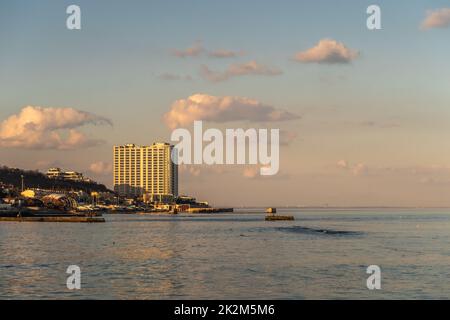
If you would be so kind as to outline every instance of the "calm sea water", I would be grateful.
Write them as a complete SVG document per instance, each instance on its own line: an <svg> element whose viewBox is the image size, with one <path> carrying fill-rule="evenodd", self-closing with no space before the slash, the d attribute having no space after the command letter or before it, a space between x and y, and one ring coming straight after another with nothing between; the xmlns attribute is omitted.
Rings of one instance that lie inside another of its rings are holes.
<svg viewBox="0 0 450 320"><path fill-rule="evenodd" d="M41 299L299 299L429 299L450 298L450 210L321 210L288 209L281 210L295 215L296 221L264 222L264 213L251 210L230 214L187 216L170 216L106 215L107 223L101 224L0 222L0 299ZM366 267L374 264L380 266L382 273L382 289L373 291L366 288ZM82 288L78 291L69 291L66 287L66 270L69 265L77 265L81 268Z"/></svg>

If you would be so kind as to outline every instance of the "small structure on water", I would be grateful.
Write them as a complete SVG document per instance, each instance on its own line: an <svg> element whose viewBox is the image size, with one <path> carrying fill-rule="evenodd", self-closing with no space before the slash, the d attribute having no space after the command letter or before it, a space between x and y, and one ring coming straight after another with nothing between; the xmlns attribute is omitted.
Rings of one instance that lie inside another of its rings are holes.
<svg viewBox="0 0 450 320"><path fill-rule="evenodd" d="M266 214L267 212L265 219L267 221L281 221L290 220L290 221L294 220L294 216L290 215L276 215L277 210L276 209L276 208L271 207L266 209Z"/></svg>

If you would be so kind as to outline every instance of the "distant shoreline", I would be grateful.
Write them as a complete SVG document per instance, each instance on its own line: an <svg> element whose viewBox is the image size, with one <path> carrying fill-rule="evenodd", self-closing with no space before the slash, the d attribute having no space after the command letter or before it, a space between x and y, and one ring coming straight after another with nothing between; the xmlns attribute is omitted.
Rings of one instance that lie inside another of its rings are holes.
<svg viewBox="0 0 450 320"><path fill-rule="evenodd" d="M351 207L329 206L278 206L277 209L318 209L325 210L323 209L330 210L351 210L374 209L450 209L450 207L428 207L412 206L408 207L392 206L359 206ZM252 206L244 207L236 207L235 205L234 209L239 210L244 210L248 209L257 210L264 210L268 207L250 207Z"/></svg>

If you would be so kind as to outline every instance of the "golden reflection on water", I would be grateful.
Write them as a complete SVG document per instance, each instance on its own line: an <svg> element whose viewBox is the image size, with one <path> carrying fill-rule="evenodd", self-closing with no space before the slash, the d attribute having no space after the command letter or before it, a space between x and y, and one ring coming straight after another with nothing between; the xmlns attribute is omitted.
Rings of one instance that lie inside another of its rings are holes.
<svg viewBox="0 0 450 320"><path fill-rule="evenodd" d="M353 212L336 214L332 212L302 212L294 222L266 223L261 215L220 215L209 217L184 218L117 216L107 216L108 222L103 224L4 223L0 223L0 298L29 298L150 299L178 298L217 299L240 298L244 299L323 298L414 298L420 291L421 297L445 298L450 289L448 282L442 280L450 276L450 215L427 213L410 214ZM371 264L380 264L384 279L382 292L369 292L365 287L365 267ZM78 264L82 270L82 291L69 292L65 286L67 265ZM325 234L320 229L354 231L358 234Z"/></svg>

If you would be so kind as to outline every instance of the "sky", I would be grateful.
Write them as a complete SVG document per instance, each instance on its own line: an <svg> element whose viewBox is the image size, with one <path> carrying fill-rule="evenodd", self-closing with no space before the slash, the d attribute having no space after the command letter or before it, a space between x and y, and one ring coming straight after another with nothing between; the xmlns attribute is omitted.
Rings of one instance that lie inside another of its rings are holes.
<svg viewBox="0 0 450 320"><path fill-rule="evenodd" d="M367 1L363 0L323 1L236 1L193 0L185 1L49 1L0 1L0 165L45 171L52 165L80 172L112 187L112 146L128 143L147 145L157 141L170 141L171 132L177 125L190 129L192 120L203 120L205 127L223 129L232 128L277 128L281 131L280 168L278 175L267 177L259 176L257 167L248 165L184 165L180 170L180 191L219 206L450 206L450 61L450 1ZM81 30L68 30L66 8L73 3L81 7ZM368 30L366 7L376 3L381 9L381 30Z"/></svg>

